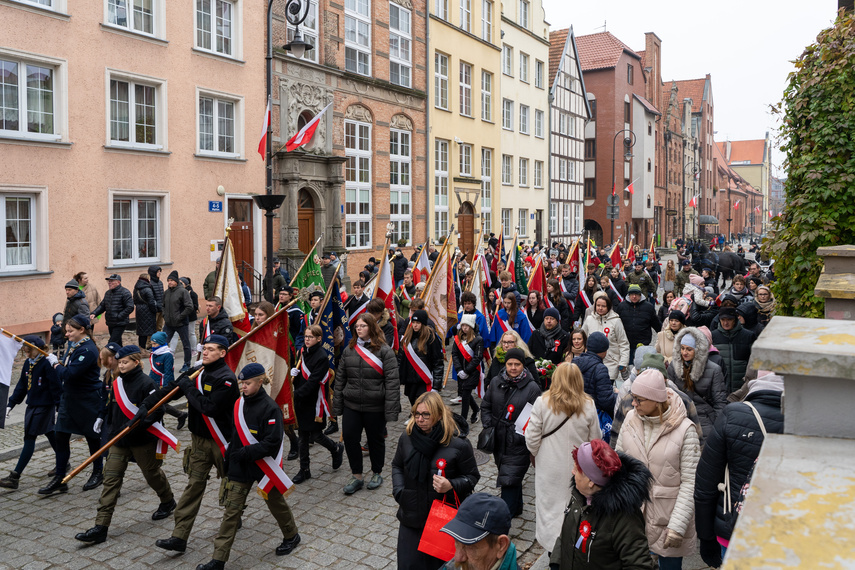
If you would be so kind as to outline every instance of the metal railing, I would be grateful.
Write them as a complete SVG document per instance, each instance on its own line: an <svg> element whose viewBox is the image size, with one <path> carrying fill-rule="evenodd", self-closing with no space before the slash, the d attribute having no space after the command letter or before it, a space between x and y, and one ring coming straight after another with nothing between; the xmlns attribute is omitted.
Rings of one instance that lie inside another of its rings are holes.
<svg viewBox="0 0 855 570"><path fill-rule="evenodd" d="M262 298L263 275L259 272L250 264L243 260L238 266L238 271L243 277L245 282L249 286L253 303L259 302Z"/></svg>

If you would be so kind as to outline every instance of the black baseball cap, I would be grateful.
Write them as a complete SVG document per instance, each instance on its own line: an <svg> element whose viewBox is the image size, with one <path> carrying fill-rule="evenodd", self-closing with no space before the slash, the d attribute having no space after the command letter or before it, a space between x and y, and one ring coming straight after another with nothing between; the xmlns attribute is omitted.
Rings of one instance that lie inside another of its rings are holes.
<svg viewBox="0 0 855 570"><path fill-rule="evenodd" d="M461 504L455 517L440 530L463 544L469 545L474 544L485 538L488 534L507 535L511 527L511 518L509 510L506 504L501 498L485 493L475 493L466 498Z"/></svg>

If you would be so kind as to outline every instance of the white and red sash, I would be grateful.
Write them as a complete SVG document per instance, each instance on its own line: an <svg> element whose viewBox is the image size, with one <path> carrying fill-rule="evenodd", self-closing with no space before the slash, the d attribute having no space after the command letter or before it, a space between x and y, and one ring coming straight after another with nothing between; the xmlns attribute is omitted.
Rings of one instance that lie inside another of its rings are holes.
<svg viewBox="0 0 855 570"><path fill-rule="evenodd" d="M170 351L168 346L162 346L157 349L152 351L150 354L150 367L151 371L155 373L159 378L159 386L163 387L164 371L157 369L154 358L157 355L163 354Z"/></svg>
<svg viewBox="0 0 855 570"><path fill-rule="evenodd" d="M609 279L610 288L616 295L619 301L622 302L624 301L624 297L621 295L611 279Z"/></svg>
<svg viewBox="0 0 855 570"><path fill-rule="evenodd" d="M361 305L358 309L354 310L353 314L348 318L348 325L353 326L360 315L365 312L368 303L366 302Z"/></svg>
<svg viewBox="0 0 855 570"><path fill-rule="evenodd" d="M214 419L204 414L201 414L204 421L213 439L219 448L224 457L229 444L219 427ZM196 378L197 389L204 395L204 389L202 379L204 372L203 370Z"/></svg>
<svg viewBox="0 0 855 570"><path fill-rule="evenodd" d="M211 334L210 321L209 317L204 318L204 324L205 334L203 339L202 340L204 343L204 339L208 338Z"/></svg>
<svg viewBox="0 0 855 570"><path fill-rule="evenodd" d="M431 371L417 353L413 342L409 342L407 346L405 353L406 356L411 365L421 379L425 382L428 392L432 391L432 380Z"/></svg>
<svg viewBox="0 0 855 570"><path fill-rule="evenodd" d="M381 375L383 374L383 364L381 360L369 350L358 343L354 346L356 351L368 365Z"/></svg>
<svg viewBox="0 0 855 570"><path fill-rule="evenodd" d="M468 342L460 340L459 336L455 336L454 339L455 344L466 362L471 362L474 357L474 353ZM483 365L479 359L477 370L479 377L479 382L476 388L476 393L479 398L483 398L485 393Z"/></svg>
<svg viewBox="0 0 855 570"><path fill-rule="evenodd" d="M329 369L328 368L320 383L318 397L315 409L315 418L323 418L322 409L326 414L327 416L331 416L329 405L326 398L326 392L325 388L329 379L330 375ZM310 372L305 362L305 358L301 358L301 373L305 381L309 380ZM300 353L304 353L302 348Z"/></svg>
<svg viewBox="0 0 855 570"><path fill-rule="evenodd" d="M547 308L555 308L555 304L553 302L550 298L548 294L547 294L543 296L543 299Z"/></svg>
<svg viewBox="0 0 855 570"><path fill-rule="evenodd" d="M283 447L281 443L276 459L269 456L264 457L255 462L265 475L259 482L257 488L259 494L266 500L274 487L284 495L293 484L282 468ZM245 401L242 396L235 402L234 413L235 430L244 446L258 444L257 440L250 430L246 422L244 414L244 405Z"/></svg>
<svg viewBox="0 0 855 570"><path fill-rule="evenodd" d="M592 302L591 301L588 297L584 290L580 290L579 294L586 308L590 308L592 306Z"/></svg>
<svg viewBox="0 0 855 570"><path fill-rule="evenodd" d="M564 279L565 278L563 278L559 280L559 285L562 292L563 293L567 293L569 292L565 284Z"/></svg>
<svg viewBox="0 0 855 570"><path fill-rule="evenodd" d="M412 298L408 293L406 289L405 285L402 284L400 288L403 299L410 301L412 301Z"/></svg>
<svg viewBox="0 0 855 570"><path fill-rule="evenodd" d="M170 447L178 451L181 443L169 432L165 428L160 422L156 422L147 428L147 431L158 438L156 449L156 455L157 459L163 459ZM113 394L118 405L122 412L128 419L132 419L138 411L138 407L131 402L126 393L123 384L123 380L120 376L113 381Z"/></svg>

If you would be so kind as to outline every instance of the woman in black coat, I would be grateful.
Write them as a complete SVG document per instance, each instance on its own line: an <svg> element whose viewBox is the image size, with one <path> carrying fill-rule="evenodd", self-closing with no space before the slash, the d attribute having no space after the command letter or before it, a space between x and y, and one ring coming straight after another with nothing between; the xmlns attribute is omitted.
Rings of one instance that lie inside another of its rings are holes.
<svg viewBox="0 0 855 570"><path fill-rule="evenodd" d="M428 314L423 308L412 312L410 316L410 325L401 340L400 349L398 353L399 379L404 388L404 392L412 405L420 395L433 389L441 390L444 373L444 359L441 342L437 337L435 330L428 325Z"/></svg>
<svg viewBox="0 0 855 570"><path fill-rule="evenodd" d="M490 366L485 377L485 392L489 385L491 380L502 373L505 368L506 352L514 348L518 348L522 350L525 356L525 367L531 374L532 378L537 378L539 374L536 367L535 360L526 344L515 331L509 330L502 335L493 357L490 362Z"/></svg>
<svg viewBox="0 0 855 570"><path fill-rule="evenodd" d="M572 313L568 301L564 298L561 290L559 281L556 279L549 279L546 286L549 303L546 303L559 311L560 319L560 325L563 330L569 333L573 327ZM541 328L539 326L535 328Z"/></svg>
<svg viewBox="0 0 855 570"><path fill-rule="evenodd" d="M584 286L577 295L573 317L573 322L583 322L586 316L586 309L593 306L595 293L600 290L597 278L593 274L586 277Z"/></svg>
<svg viewBox="0 0 855 570"><path fill-rule="evenodd" d="M524 436L517 433L514 425L527 403L533 404L541 394L538 384L525 367L525 355L521 349L514 348L508 351L505 358L506 366L502 373L493 379L483 400L481 411L483 430L494 428L494 443L493 454L498 470L497 485L501 487L501 497L506 503L512 516L519 516L523 511L522 482L530 463L530 459Z"/></svg>
<svg viewBox="0 0 855 570"><path fill-rule="evenodd" d="M400 438L392 464L393 496L399 505L396 517L400 520L397 557L399 570L436 570L446 562L418 551L418 547L433 500L445 500L451 505L458 504L471 494L480 478L472 447L467 439L460 437L460 429L453 419L452 414L437 392L430 392L419 395L412 409L412 416Z"/></svg>
<svg viewBox="0 0 855 570"><path fill-rule="evenodd" d="M149 337L157 332L156 325L156 321L157 313L163 309L158 306L148 273L141 273L134 287L133 294L133 300L135 307L136 332L138 337L139 346L143 348L147 345Z"/></svg>
<svg viewBox="0 0 855 570"><path fill-rule="evenodd" d="M453 367L457 373L458 394L461 398L461 416L465 419L472 408L471 424L477 421L479 408L472 394L472 389L478 389L479 397L483 397L485 388L482 382L483 372L483 339L477 334L476 316L472 314L464 314L458 327L458 333L454 338L451 351Z"/></svg>
<svg viewBox="0 0 855 570"><path fill-rule="evenodd" d="M542 299L542 295L540 291L533 290L529 292L526 298L525 307L526 316L535 330L542 324L543 317L543 313L546 307Z"/></svg>
<svg viewBox="0 0 855 570"><path fill-rule="evenodd" d="M335 443L321 431L325 426L325 419L329 414L329 404L326 399L327 387L331 379L331 374L328 356L322 345L323 331L319 325L312 325L305 330L305 343L300 352L300 367L290 370L293 378L294 402L299 438L300 471L293 479L294 484L299 484L311 478L309 449L311 443L318 443L332 454L332 466L334 470L339 468L343 459L344 447L343 443Z"/></svg>

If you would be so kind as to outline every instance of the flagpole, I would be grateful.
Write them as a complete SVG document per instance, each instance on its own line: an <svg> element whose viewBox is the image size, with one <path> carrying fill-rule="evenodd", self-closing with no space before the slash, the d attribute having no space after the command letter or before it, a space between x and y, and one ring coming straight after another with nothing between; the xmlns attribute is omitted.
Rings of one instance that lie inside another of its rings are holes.
<svg viewBox="0 0 855 570"><path fill-rule="evenodd" d="M291 281L289 285L292 286L296 280L301 271L308 261L314 252L318 244L324 236L326 232L322 232L319 238L315 242L304 259L301 265L295 274ZM339 266L341 265L339 262Z"/></svg>
<svg viewBox="0 0 855 570"><path fill-rule="evenodd" d="M454 229L454 224L452 224L448 233L443 241L443 245L437 258L438 261L447 249L449 244L449 240L452 233ZM421 293L420 298L424 298L424 297L429 289L436 271L432 268L429 276L425 286Z"/></svg>
<svg viewBox="0 0 855 570"><path fill-rule="evenodd" d="M471 292L475 279L478 274L479 267L481 264L476 262L480 254L478 253L480 246L481 240L483 236L483 226L479 233L478 240L476 243L475 251L473 254L473 258L472 263L474 266L475 274L467 285L465 290Z"/></svg>
<svg viewBox="0 0 855 570"><path fill-rule="evenodd" d="M338 278L339 271L341 267L341 264L339 264L336 269L330 281L330 285L327 289L317 314L316 318L320 318L321 314L325 311L331 297L332 285L334 281ZM312 325L316 324L315 322L311 322Z"/></svg>
<svg viewBox="0 0 855 570"><path fill-rule="evenodd" d="M391 235L391 230L388 230L385 235L384 247L382 251L380 268L377 274L377 279L381 275L383 270L384 270L384 266L388 264L387 254L389 246ZM378 287L376 285L372 291L372 301L376 296ZM394 282L394 278L392 278L392 290L389 294L394 294L395 283Z"/></svg>
<svg viewBox="0 0 855 570"><path fill-rule="evenodd" d="M45 356L49 356L49 353L27 341L20 337L9 332L4 329L0 329L0 333L14 340L22 342L23 344L40 352Z"/></svg>

